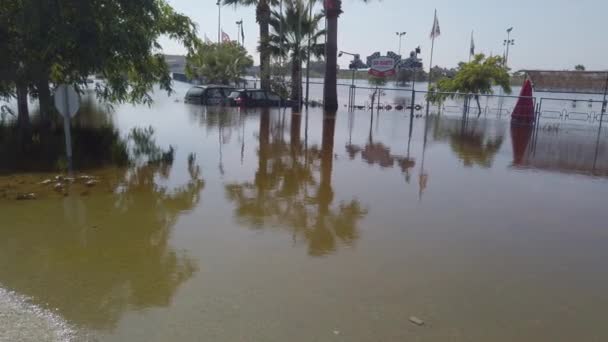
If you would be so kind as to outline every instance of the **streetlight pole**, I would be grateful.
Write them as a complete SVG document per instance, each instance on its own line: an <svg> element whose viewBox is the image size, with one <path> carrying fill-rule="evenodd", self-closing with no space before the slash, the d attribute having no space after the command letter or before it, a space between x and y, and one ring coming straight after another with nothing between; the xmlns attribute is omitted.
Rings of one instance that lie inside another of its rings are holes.
<svg viewBox="0 0 608 342"><path fill-rule="evenodd" d="M244 42L241 41L241 34L243 22L242 18L241 20L236 22L237 28L237 44L242 45L244 45Z"/></svg>
<svg viewBox="0 0 608 342"><path fill-rule="evenodd" d="M510 46L514 45L515 40L514 39L510 39L510 33L512 32L513 28L512 26L511 28L507 29L507 40L505 40L503 44L506 46L506 50L504 64L506 66L508 66L509 50Z"/></svg>
<svg viewBox="0 0 608 342"><path fill-rule="evenodd" d="M216 6L217 5L218 7L218 44L221 44L221 0L217 0Z"/></svg>
<svg viewBox="0 0 608 342"><path fill-rule="evenodd" d="M399 43L399 48L398 52L400 56L401 55L402 41L402 37L406 35L406 32L396 32L397 37L398 35Z"/></svg>

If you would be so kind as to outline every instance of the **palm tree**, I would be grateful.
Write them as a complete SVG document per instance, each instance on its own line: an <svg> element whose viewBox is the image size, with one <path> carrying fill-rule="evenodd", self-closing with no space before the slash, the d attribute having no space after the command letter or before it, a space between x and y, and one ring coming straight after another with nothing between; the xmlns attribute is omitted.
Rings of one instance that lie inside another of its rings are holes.
<svg viewBox="0 0 608 342"><path fill-rule="evenodd" d="M256 21L259 25L260 37L260 43L259 47L260 57L260 76L262 89L266 90L270 90L270 55L268 47L269 37L269 24L271 13L271 6L278 4L278 0L223 0L223 4L226 5L256 6Z"/></svg>
<svg viewBox="0 0 608 342"><path fill-rule="evenodd" d="M325 34L325 30L319 30L319 23L323 19L323 15L319 14L311 16L309 10L312 3L307 4L302 0L289 0L283 14L276 11L272 12L270 23L272 30L270 37L269 48L271 54L280 57L289 57L291 64L291 99L297 103L300 108L302 96L302 62L307 59L309 55L322 56L324 52L324 44L317 43L320 37Z"/></svg>
<svg viewBox="0 0 608 342"><path fill-rule="evenodd" d="M342 11L342 0L324 0L324 10L327 22L326 30L327 30L326 53L326 68L324 84L324 107L327 112L334 113L338 110L337 90L337 56L338 52L337 45L338 18ZM366 2L370 0L362 0Z"/></svg>

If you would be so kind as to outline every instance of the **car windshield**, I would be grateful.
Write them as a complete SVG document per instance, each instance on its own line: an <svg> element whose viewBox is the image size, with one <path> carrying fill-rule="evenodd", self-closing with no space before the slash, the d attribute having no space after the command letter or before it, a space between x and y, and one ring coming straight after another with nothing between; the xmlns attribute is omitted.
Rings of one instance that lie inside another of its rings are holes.
<svg viewBox="0 0 608 342"><path fill-rule="evenodd" d="M229 98L234 98L232 99L238 98L241 94L242 93L238 91L234 91L230 93Z"/></svg>

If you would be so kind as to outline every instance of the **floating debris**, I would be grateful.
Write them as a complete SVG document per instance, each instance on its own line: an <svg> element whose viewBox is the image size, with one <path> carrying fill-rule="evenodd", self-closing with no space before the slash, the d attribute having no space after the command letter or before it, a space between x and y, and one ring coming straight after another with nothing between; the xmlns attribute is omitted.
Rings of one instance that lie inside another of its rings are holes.
<svg viewBox="0 0 608 342"><path fill-rule="evenodd" d="M340 333L340 331L339 330L335 330L332 332L336 335L339 335Z"/></svg>
<svg viewBox="0 0 608 342"><path fill-rule="evenodd" d="M60 192L61 191L64 189L64 184L62 183L56 183L53 187L55 190L56 191Z"/></svg>
<svg viewBox="0 0 608 342"><path fill-rule="evenodd" d="M37 197L35 193L29 193L25 194L19 194L16 196L16 200L33 200L37 199Z"/></svg>
<svg viewBox="0 0 608 342"><path fill-rule="evenodd" d="M99 182L99 181L92 179L90 180L89 180L84 184L87 185L85 186L92 187L98 184Z"/></svg>
<svg viewBox="0 0 608 342"><path fill-rule="evenodd" d="M52 183L53 181L51 179L47 179L39 183L41 185L48 185Z"/></svg>
<svg viewBox="0 0 608 342"><path fill-rule="evenodd" d="M424 321L414 316L411 316L409 319L410 322L415 324L419 326L420 326L424 325Z"/></svg>

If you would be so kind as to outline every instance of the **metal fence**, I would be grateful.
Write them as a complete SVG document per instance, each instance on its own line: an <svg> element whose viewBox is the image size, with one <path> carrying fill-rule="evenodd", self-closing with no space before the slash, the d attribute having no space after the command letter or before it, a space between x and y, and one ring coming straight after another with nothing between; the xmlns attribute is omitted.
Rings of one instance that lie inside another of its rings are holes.
<svg viewBox="0 0 608 342"><path fill-rule="evenodd" d="M410 113L414 115L422 115L427 113L453 115L467 115L489 117L507 117L512 114L520 96L501 94L499 90L494 94L439 93L446 96L443 102L433 102L427 101L427 91L416 89L426 89L426 83L416 83L413 91L411 84L407 87L395 87L362 85L354 84L338 84L338 100L341 105L351 111L358 110L401 111ZM554 97L549 92L546 97L538 96L532 97L537 120L550 121L565 121L595 123L608 120L607 105L599 95L589 95L587 99L583 99L580 94L560 94ZM311 82L310 89L310 102L320 106L322 100L322 91L323 83L317 82Z"/></svg>

